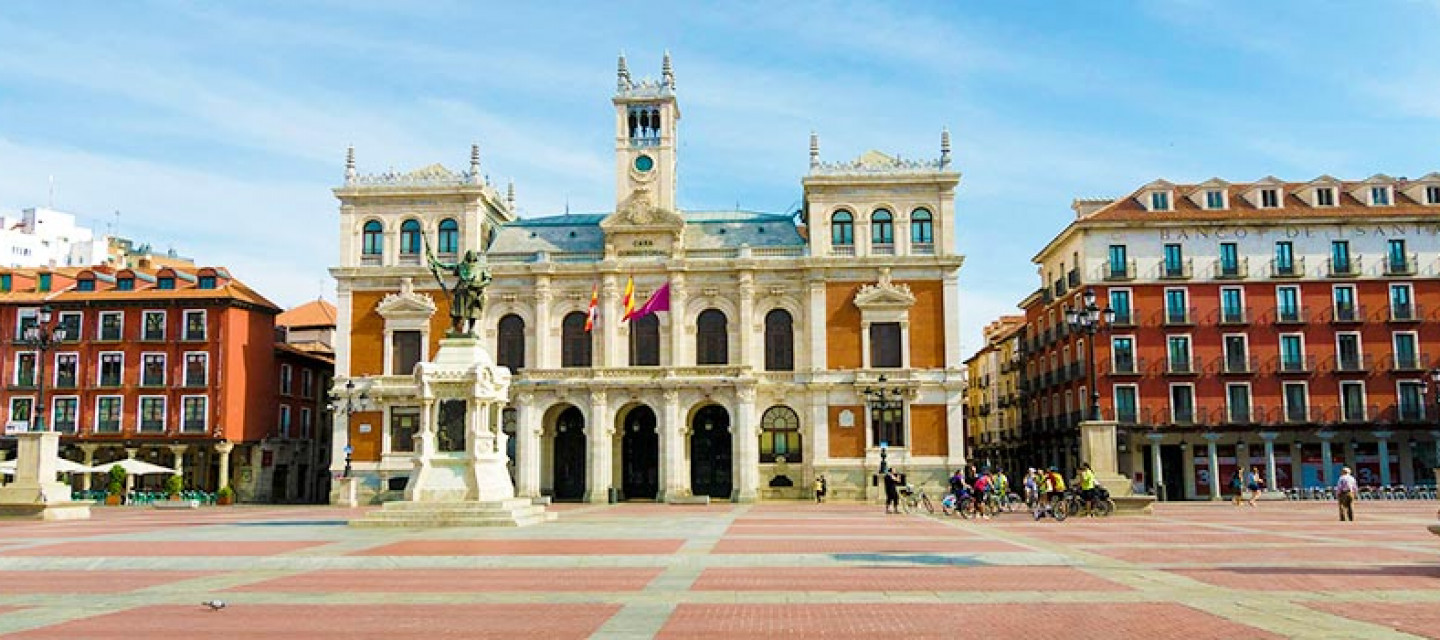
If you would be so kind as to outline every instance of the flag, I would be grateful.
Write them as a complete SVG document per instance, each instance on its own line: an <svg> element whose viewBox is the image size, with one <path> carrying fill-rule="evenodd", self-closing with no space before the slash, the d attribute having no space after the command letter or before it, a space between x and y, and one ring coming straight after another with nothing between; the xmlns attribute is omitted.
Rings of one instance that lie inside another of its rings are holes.
<svg viewBox="0 0 1440 640"><path fill-rule="evenodd" d="M584 328L586 332L592 331L597 314L598 296L598 281L592 289L592 295L587 312L586 322Z"/></svg>
<svg viewBox="0 0 1440 640"><path fill-rule="evenodd" d="M622 301L622 322L629 320L634 312L634 284L632 275L627 281Z"/></svg>
<svg viewBox="0 0 1440 640"><path fill-rule="evenodd" d="M634 311L631 315L631 319L639 319L659 311L668 311L670 307L670 283L667 281L648 298L643 305Z"/></svg>

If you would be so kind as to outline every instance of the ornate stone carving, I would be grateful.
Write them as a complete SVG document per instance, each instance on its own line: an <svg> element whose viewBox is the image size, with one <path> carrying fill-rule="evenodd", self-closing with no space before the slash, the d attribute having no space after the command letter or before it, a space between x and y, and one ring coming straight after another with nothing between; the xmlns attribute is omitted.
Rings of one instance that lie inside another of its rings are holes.
<svg viewBox="0 0 1440 640"><path fill-rule="evenodd" d="M855 295L854 304L862 309L869 308L907 308L915 304L916 298L906 285L891 283L890 268L881 268L877 284L863 286Z"/></svg>
<svg viewBox="0 0 1440 640"><path fill-rule="evenodd" d="M393 317L422 316L427 318L436 311L436 305L433 299L427 294L417 293L414 289L412 279L407 277L402 279L400 292L386 295L377 305L375 310L383 317L388 319Z"/></svg>

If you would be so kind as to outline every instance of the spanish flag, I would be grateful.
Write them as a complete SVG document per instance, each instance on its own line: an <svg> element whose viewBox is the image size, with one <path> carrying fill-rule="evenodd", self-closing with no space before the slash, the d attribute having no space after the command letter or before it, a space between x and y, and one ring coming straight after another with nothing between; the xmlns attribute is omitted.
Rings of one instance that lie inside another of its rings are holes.
<svg viewBox="0 0 1440 640"><path fill-rule="evenodd" d="M598 281L592 289L592 295L587 312L586 322L583 329L587 332L592 331L596 319L598 306Z"/></svg>
<svg viewBox="0 0 1440 640"><path fill-rule="evenodd" d="M627 279L627 282L622 301L623 310L622 321L628 321L634 312L634 290L633 275Z"/></svg>

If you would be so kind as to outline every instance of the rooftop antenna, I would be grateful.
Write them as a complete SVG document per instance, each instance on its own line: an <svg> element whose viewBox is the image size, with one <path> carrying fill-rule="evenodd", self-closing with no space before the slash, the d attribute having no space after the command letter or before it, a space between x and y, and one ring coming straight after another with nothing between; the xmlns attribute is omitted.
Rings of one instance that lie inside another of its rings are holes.
<svg viewBox="0 0 1440 640"><path fill-rule="evenodd" d="M570 215L570 204L568 192L565 197L565 215Z"/></svg>

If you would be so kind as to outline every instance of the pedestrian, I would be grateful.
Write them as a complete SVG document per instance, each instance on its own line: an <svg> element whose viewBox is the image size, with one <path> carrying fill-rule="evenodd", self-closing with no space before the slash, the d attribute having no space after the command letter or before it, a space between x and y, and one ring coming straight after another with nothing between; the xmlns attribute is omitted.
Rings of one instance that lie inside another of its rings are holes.
<svg viewBox="0 0 1440 640"><path fill-rule="evenodd" d="M899 496L898 487L900 480L893 469L886 472L883 479L886 498L886 513L899 513Z"/></svg>
<svg viewBox="0 0 1440 640"><path fill-rule="evenodd" d="M820 477L820 495L821 501L822 503L828 494L828 479L823 473Z"/></svg>
<svg viewBox="0 0 1440 640"><path fill-rule="evenodd" d="M817 476L813 482L813 486L816 503L822 503L824 495L824 483L823 476Z"/></svg>
<svg viewBox="0 0 1440 640"><path fill-rule="evenodd" d="M1345 467L1341 469L1341 475L1337 481L1336 492L1339 510L1339 521L1354 521L1354 514L1353 505L1357 497L1358 487L1356 480L1351 474L1351 468Z"/></svg>
<svg viewBox="0 0 1440 640"><path fill-rule="evenodd" d="M1233 506L1239 507L1243 498L1243 485L1241 469L1237 467L1230 480L1230 489L1234 492L1233 499Z"/></svg>
<svg viewBox="0 0 1440 640"><path fill-rule="evenodd" d="M1246 488L1251 492L1251 496L1248 502L1249 506L1254 507L1264 484L1263 480L1258 472L1258 467L1252 466L1246 475Z"/></svg>

